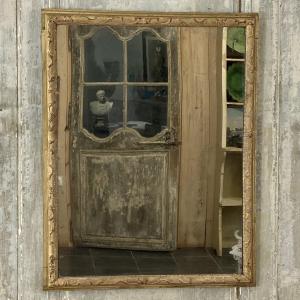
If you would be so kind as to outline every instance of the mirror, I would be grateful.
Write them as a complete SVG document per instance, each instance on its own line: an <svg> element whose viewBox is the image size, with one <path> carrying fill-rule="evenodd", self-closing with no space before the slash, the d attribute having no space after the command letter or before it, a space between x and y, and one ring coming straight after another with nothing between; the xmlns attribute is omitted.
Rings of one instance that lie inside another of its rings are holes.
<svg viewBox="0 0 300 300"><path fill-rule="evenodd" d="M44 103L44 150L45 232L44 251L45 288L131 287L154 286L225 285L249 285L254 283L253 224L254 158L255 48L257 15L253 14L226 15L127 13L52 11L43 11Z"/></svg>

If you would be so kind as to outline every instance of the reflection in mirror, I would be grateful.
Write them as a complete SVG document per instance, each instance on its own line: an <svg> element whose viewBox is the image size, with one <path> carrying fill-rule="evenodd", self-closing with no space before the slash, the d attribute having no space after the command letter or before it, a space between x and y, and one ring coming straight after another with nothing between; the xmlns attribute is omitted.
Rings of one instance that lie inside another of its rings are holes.
<svg viewBox="0 0 300 300"><path fill-rule="evenodd" d="M242 27L232 27L227 29L227 50L226 48L227 54L227 58L234 59L242 59L245 57L245 53L246 49L245 45L246 38L245 33L245 29Z"/></svg>
<svg viewBox="0 0 300 300"><path fill-rule="evenodd" d="M84 78L86 82L118 82L122 80L123 72L123 44L112 31L106 27L99 29L94 35L84 40L85 66L85 71Z"/></svg>
<svg viewBox="0 0 300 300"><path fill-rule="evenodd" d="M58 31L58 71L61 82L59 116L58 143L59 153L58 166L60 179L58 208L59 276L173 275L186 274L221 274L242 273L243 191L243 119L245 99L245 30L240 28L202 27L164 28L164 41L151 31L135 32L142 28L125 27L118 31L121 36L120 40L109 27L85 28L85 38L70 32L62 25ZM168 144L157 134L173 126L181 144ZM63 125L69 99L72 112L69 131ZM74 34L71 55L66 42L68 34ZM69 65L68 78L63 63L68 60L72 61ZM101 139L95 139L81 130L80 125L87 131ZM142 136L134 135L127 127L135 129ZM84 81L79 81L75 74L80 74ZM119 135L114 136L113 132L118 128ZM109 136L113 139L103 139Z"/></svg>
<svg viewBox="0 0 300 300"><path fill-rule="evenodd" d="M128 41L128 81L133 82L168 82L168 66L167 47L167 43L162 41L152 32L143 31Z"/></svg>
<svg viewBox="0 0 300 300"><path fill-rule="evenodd" d="M85 86L83 96L83 116L83 126L88 132L93 133L96 137L104 138L108 136L115 130L123 126L123 90L121 85L111 85L107 86Z"/></svg>
<svg viewBox="0 0 300 300"><path fill-rule="evenodd" d="M227 140L226 145L227 143L227 147L231 147L242 148L243 144L243 108L237 107L232 107L228 106L227 111L227 126L226 130L227 136L226 135Z"/></svg>
<svg viewBox="0 0 300 300"><path fill-rule="evenodd" d="M227 60L227 102L232 102L243 103L244 101L245 91L244 93L245 87L245 78L244 74L245 70L244 63Z"/></svg>
<svg viewBox="0 0 300 300"><path fill-rule="evenodd" d="M128 119L127 126L136 130L144 137L152 137L167 127L167 118L168 86L138 86L132 87L131 85L128 89Z"/></svg>

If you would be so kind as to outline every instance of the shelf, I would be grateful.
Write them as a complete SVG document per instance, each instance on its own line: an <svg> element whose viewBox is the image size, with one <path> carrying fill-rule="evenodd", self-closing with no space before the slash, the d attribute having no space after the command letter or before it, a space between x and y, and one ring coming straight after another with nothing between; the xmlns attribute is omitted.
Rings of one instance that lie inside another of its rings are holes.
<svg viewBox="0 0 300 300"><path fill-rule="evenodd" d="M226 147L221 149L225 152L243 153L241 152L243 151L242 148L232 147Z"/></svg>
<svg viewBox="0 0 300 300"><path fill-rule="evenodd" d="M221 201L220 205L223 207L226 206L242 206L243 204L242 198L238 197L229 197L231 198L227 197L229 198L222 198Z"/></svg>
<svg viewBox="0 0 300 300"><path fill-rule="evenodd" d="M227 102L227 106L244 106L244 102Z"/></svg>
<svg viewBox="0 0 300 300"><path fill-rule="evenodd" d="M226 58L226 61L233 62L245 62L245 59L243 58Z"/></svg>
<svg viewBox="0 0 300 300"><path fill-rule="evenodd" d="M243 120L244 102L237 102L232 98L227 89L227 75L228 67L233 64L244 65L246 60L240 55L233 58L232 51L229 51L227 44L227 28L223 28L222 35L222 84L221 88L222 94L222 107L220 108L222 115L221 133L221 138L219 151L220 157L218 161L218 169L220 176L220 184L215 203L215 213L214 217L216 221L216 226L215 230L217 238L213 243L219 257L222 253L224 248L230 248L237 243L234 234L237 229L242 233L243 215L243 159L242 134L239 128L243 128L243 123L239 120Z"/></svg>

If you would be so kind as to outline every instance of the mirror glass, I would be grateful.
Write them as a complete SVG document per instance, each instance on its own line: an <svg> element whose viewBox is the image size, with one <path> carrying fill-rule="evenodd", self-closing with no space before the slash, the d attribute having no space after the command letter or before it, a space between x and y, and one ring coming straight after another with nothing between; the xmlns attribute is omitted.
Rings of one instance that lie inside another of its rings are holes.
<svg viewBox="0 0 300 300"><path fill-rule="evenodd" d="M104 27L96 31L90 30L86 34L82 34L82 30L78 32L78 35L84 39L84 49L82 55L84 56L85 60L83 64L84 68L84 73L83 75L85 82L120 82L123 78L123 44L114 33L114 32L105 27Z"/></svg>
<svg viewBox="0 0 300 300"><path fill-rule="evenodd" d="M243 202L243 155L245 84L245 30L241 27L159 27L155 28L77 25L57 25L57 62L60 85L58 116L58 248L59 257L58 264L59 276L86 276L206 274L241 274L243 270L242 260Z"/></svg>
<svg viewBox="0 0 300 300"><path fill-rule="evenodd" d="M128 119L127 126L135 129L144 137L152 137L163 130L167 128L168 94L168 86L130 86L128 89Z"/></svg>
<svg viewBox="0 0 300 300"><path fill-rule="evenodd" d="M108 136L115 130L123 126L123 89L121 85L111 85L107 86L101 85L86 85L83 87L82 110L82 116L83 128L97 137L104 138Z"/></svg>
<svg viewBox="0 0 300 300"><path fill-rule="evenodd" d="M135 36L130 40L128 42L128 81L133 82L168 82L168 60L167 45L166 41L161 40L158 36L151 32L147 31L142 31L141 33Z"/></svg>

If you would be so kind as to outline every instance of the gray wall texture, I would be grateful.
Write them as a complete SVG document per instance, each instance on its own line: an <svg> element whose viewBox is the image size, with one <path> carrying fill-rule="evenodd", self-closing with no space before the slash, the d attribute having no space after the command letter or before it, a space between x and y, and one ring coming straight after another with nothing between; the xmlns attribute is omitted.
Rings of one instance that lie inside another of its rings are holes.
<svg viewBox="0 0 300 300"><path fill-rule="evenodd" d="M185 288L120 290L70 291L52 291L46 292L42 290L42 200L41 159L42 155L41 82L42 69L41 63L40 22L41 8L76 8L112 10L234 12L238 10L238 0L164 0L24 0L2 0L0 11L0 222L0 299L54 299L149 300L163 299L167 300L226 299L258 300L269 299L295 300L300 298L300 113L300 0L242 0L242 11L260 13L260 29L258 69L257 136L257 219L257 286L249 288Z"/></svg>

